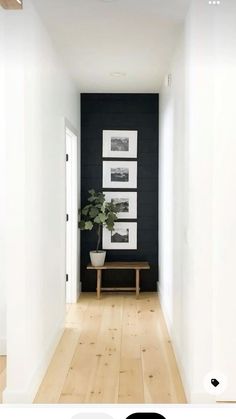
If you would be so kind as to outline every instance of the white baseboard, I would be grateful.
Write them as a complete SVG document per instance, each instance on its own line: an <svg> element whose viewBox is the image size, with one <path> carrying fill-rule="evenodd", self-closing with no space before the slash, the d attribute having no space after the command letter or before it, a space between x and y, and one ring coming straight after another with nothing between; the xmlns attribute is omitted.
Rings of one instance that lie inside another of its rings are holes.
<svg viewBox="0 0 236 419"><path fill-rule="evenodd" d="M170 320L168 314L164 301L164 299L162 295L161 285L159 283L159 290L158 295L159 293L160 302L162 310L170 337L171 339L173 349L178 367L182 382L187 400L188 403L192 403L191 399L191 395L190 384L186 376L184 368L178 348L176 342L175 334Z"/></svg>
<svg viewBox="0 0 236 419"><path fill-rule="evenodd" d="M169 334L171 339L172 345L176 359L179 371L184 389L187 400L188 403L195 404L211 404L216 402L215 397L211 395L204 392L200 393L193 392L191 389L191 385L187 378L178 347L177 342L173 328L167 312L162 294L160 284L159 286L159 294L160 302L162 310L167 326Z"/></svg>
<svg viewBox="0 0 236 419"><path fill-rule="evenodd" d="M7 353L7 349L6 338L4 337L0 337L0 354L1 356L5 356Z"/></svg>
<svg viewBox="0 0 236 419"><path fill-rule="evenodd" d="M40 385L44 377L50 362L63 333L64 327L64 317L58 325L57 329L54 335L50 340L47 348L45 348L45 351L38 363L36 369L32 372L32 376L27 387L22 391L13 391L7 387L3 394L3 404L13 404L28 404L33 403L34 400Z"/></svg>

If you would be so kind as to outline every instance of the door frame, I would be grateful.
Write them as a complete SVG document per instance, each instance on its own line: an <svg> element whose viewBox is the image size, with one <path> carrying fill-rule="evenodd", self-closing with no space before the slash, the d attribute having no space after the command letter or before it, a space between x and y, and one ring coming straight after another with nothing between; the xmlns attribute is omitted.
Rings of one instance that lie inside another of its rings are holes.
<svg viewBox="0 0 236 419"><path fill-rule="evenodd" d="M65 263L66 270L65 274L66 278L66 304L72 304L77 302L80 294L80 238L80 233L78 229L78 210L80 203L80 179L79 175L80 165L80 142L78 132L69 121L65 117L65 197L65 249L66 265ZM69 221L67 221L68 207L67 201L68 197L67 195L68 181L68 164L70 164L71 176L70 175L71 204L70 208ZM71 145L71 151L68 150L68 136L72 138ZM70 242L68 247L68 228L70 228L70 236L69 238ZM69 267L68 266L68 248L70 252ZM69 155L67 161L67 153Z"/></svg>

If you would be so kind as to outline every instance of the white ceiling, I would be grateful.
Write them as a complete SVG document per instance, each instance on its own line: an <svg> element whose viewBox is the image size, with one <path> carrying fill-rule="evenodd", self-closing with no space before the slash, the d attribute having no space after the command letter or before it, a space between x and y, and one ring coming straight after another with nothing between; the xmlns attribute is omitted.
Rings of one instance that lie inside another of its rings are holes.
<svg viewBox="0 0 236 419"><path fill-rule="evenodd" d="M110 1L106 0L33 0L34 3L46 26L71 75L77 83L80 92L158 92L175 47L190 0L116 0ZM127 74L120 77L110 76L112 72L119 72Z"/></svg>

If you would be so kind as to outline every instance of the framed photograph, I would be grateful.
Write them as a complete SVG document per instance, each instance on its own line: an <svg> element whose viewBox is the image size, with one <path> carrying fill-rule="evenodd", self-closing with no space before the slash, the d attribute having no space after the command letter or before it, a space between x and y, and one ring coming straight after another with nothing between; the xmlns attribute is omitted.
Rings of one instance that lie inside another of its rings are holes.
<svg viewBox="0 0 236 419"><path fill-rule="evenodd" d="M105 130L103 132L103 158L137 158L137 143L138 131L131 131L117 130L113 131Z"/></svg>
<svg viewBox="0 0 236 419"><path fill-rule="evenodd" d="M137 188L137 162L131 161L103 161L103 188L115 188L120 189Z"/></svg>
<svg viewBox="0 0 236 419"><path fill-rule="evenodd" d="M111 232L106 229L106 227L103 228L103 249L118 250L137 250L137 222L116 222L114 226L114 230Z"/></svg>
<svg viewBox="0 0 236 419"><path fill-rule="evenodd" d="M136 219L137 217L137 192L132 192L126 191L128 192L104 192L106 199L107 202L112 202L116 207L118 211L117 215L119 219Z"/></svg>

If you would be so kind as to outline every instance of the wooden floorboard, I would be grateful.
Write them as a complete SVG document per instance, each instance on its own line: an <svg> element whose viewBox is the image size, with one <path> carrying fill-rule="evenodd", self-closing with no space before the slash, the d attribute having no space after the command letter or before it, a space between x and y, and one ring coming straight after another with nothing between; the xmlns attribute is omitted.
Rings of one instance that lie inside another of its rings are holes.
<svg viewBox="0 0 236 419"><path fill-rule="evenodd" d="M97 300L95 293L83 293L78 304L68 306L67 314L66 329L53 358L35 400L36 403L176 403L186 403L184 392L174 354L161 309L157 293L142 293L137 301L133 294L125 293L103 293L101 300Z"/></svg>
<svg viewBox="0 0 236 419"><path fill-rule="evenodd" d="M119 394L118 403L144 403L144 395L143 380L141 358L141 348L139 334L139 328L138 317L139 317L136 298L125 297L124 302L122 332L122 340L120 358L120 375Z"/></svg>
<svg viewBox="0 0 236 419"><path fill-rule="evenodd" d="M7 361L6 356L0 356L0 403L2 403L2 394L6 386L6 363Z"/></svg>
<svg viewBox="0 0 236 419"><path fill-rule="evenodd" d="M35 403L57 403L60 397L68 372L79 338L79 332L75 329L66 329L63 335L49 367L45 378L42 383L40 388L38 394L35 399Z"/></svg>
<svg viewBox="0 0 236 419"><path fill-rule="evenodd" d="M122 316L123 314L123 297L118 295L114 296L108 296L103 303L104 305L101 326L95 347L96 348L96 352L93 364L93 368L90 377L85 403L104 403L104 399L108 403L118 403L119 381L120 351L121 345Z"/></svg>
<svg viewBox="0 0 236 419"><path fill-rule="evenodd" d="M61 403L84 403L87 395L90 381L90 377L95 367L96 360L99 355L97 352L97 344L103 316L104 304L101 299L100 302L93 294L93 299L90 299L89 304L84 317L84 320L81 326L81 331L80 338L73 357L62 391L61 395L58 402Z"/></svg>

